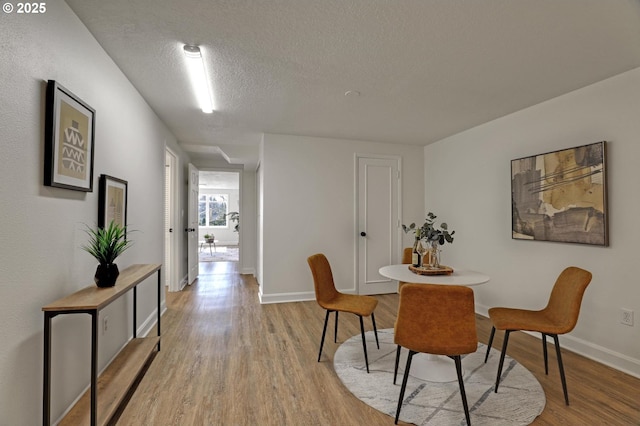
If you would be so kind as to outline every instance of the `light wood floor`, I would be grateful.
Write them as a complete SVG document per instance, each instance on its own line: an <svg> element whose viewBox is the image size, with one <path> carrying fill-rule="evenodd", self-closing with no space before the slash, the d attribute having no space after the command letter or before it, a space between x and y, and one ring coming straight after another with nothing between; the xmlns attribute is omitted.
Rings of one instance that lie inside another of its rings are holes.
<svg viewBox="0 0 640 426"><path fill-rule="evenodd" d="M334 344L329 331L321 362L315 362L325 313L315 302L260 305L258 301L258 287L251 277L238 275L235 263L227 262L201 263L201 274L198 281L180 293L167 293L168 312L162 318L162 349L151 364L117 423L123 425L393 425L393 419L371 408L357 399L341 384L332 367L333 355L340 343L360 331L357 317L345 314L340 316L338 343ZM640 425L640 380L567 351L563 352L571 405L565 406L554 351L549 352L549 375L545 377L540 339L518 332L511 335L508 353L531 371L541 383L547 398L545 410L533 425ZM378 329L393 328L398 295L380 295L376 316ZM479 339L486 344L490 328L489 320L478 316ZM493 347L500 348L503 335L498 332ZM364 326L371 330L371 322L367 319Z"/></svg>

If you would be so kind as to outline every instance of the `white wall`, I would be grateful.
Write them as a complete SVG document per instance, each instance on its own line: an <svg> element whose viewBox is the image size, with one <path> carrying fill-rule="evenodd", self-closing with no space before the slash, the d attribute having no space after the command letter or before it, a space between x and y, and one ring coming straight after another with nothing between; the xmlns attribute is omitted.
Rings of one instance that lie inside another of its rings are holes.
<svg viewBox="0 0 640 426"><path fill-rule="evenodd" d="M403 219L412 220L423 216L423 168L422 147L368 142L280 135L265 135L261 152L261 171L263 175L263 230L261 300L265 302L314 299L313 283L306 258L317 252L324 252L331 263L336 285L342 289L355 287L356 260L354 256L358 235L354 222L355 208L355 154L402 156Z"/></svg>
<svg viewBox="0 0 640 426"><path fill-rule="evenodd" d="M640 209L638 162L640 158L640 72L639 68L437 142L424 148L426 174L425 205L457 231L454 244L445 246L446 264L461 265L491 275L491 282L475 289L477 308L484 313L491 306L510 306L537 309L543 308L556 277L567 266L574 265L592 271L593 279L585 294L577 327L561 341L564 346L640 377L640 284L636 267L639 237L638 216ZM610 246L604 247L511 239L510 160L518 158L595 142L609 140L607 158ZM633 328L619 323L619 310L622 306L636 312L636 323Z"/></svg>
<svg viewBox="0 0 640 426"><path fill-rule="evenodd" d="M128 220L130 227L140 232L130 234L135 243L117 262L121 269L135 263L163 263L163 187L165 142L175 143L175 139L65 3L60 0L49 0L46 14L38 15L3 14L0 50L0 162L0 224L0 322L0 425L32 425L41 423L43 336L43 315L41 307L92 283L97 262L78 247L86 241L83 224L96 224L98 211L98 178L101 173L128 180L129 197ZM96 109L94 183L94 192L86 193L43 186L43 151L46 83L48 79L56 80ZM52 420L56 420L89 383L90 362L90 317L86 315L68 315L53 319ZM131 334L131 295L107 307L100 315L109 315L109 331L100 337L99 365L101 369L124 344ZM138 293L138 327L151 326L146 321L155 318L156 280L152 277L140 286Z"/></svg>

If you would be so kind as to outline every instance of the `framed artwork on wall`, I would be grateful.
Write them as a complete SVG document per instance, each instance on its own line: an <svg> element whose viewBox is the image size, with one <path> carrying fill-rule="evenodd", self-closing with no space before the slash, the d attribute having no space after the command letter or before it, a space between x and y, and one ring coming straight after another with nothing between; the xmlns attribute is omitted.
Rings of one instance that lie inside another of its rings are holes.
<svg viewBox="0 0 640 426"><path fill-rule="evenodd" d="M102 228L109 225L112 221L121 226L126 226L127 220L127 209L128 183L127 181L103 174L99 179L99 208L98 226Z"/></svg>
<svg viewBox="0 0 640 426"><path fill-rule="evenodd" d="M608 246L607 184L606 179L606 142L595 143L517 159L511 161L512 239L536 240Z"/></svg>
<svg viewBox="0 0 640 426"><path fill-rule="evenodd" d="M95 110L71 92L53 80L49 80L47 85L46 104L45 129L44 186L49 186L87 192L93 192L93 170L94 150Z"/></svg>

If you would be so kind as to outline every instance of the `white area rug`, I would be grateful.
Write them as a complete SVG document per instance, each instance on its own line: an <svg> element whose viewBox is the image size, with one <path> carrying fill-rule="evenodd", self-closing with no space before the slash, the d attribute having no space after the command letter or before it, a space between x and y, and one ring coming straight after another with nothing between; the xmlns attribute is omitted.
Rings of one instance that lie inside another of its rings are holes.
<svg viewBox="0 0 640 426"><path fill-rule="evenodd" d="M546 401L542 387L530 372L510 357L506 355L499 391L495 394L494 387L500 352L492 348L487 364L483 364L486 345L480 344L476 352L463 357L464 379L472 426L507 426L528 425L543 411ZM378 330L380 349L376 347L373 331L366 332L366 336L370 373L366 373L361 335L357 335L350 338L339 347L334 356L334 369L344 384L357 398L394 419L408 350L403 348L396 385L392 384L396 350L396 346L393 342L393 329ZM409 376L399 420L418 425L440 426L447 425L466 425L465 417L457 380L445 383L428 382ZM451 363L452 374L455 378L455 365ZM414 372L416 355L410 373Z"/></svg>
<svg viewBox="0 0 640 426"><path fill-rule="evenodd" d="M202 262L230 261L239 261L239 248L236 246L218 246L214 249L212 246L210 249L206 243L202 248L199 249L199 261Z"/></svg>

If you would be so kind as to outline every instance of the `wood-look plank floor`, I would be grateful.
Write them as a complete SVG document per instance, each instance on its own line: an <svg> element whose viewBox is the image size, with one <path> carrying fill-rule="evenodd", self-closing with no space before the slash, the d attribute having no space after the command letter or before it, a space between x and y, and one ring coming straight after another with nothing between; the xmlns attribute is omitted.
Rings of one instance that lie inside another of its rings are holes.
<svg viewBox="0 0 640 426"><path fill-rule="evenodd" d="M252 277L238 275L236 262L201 263L201 275L195 284L178 293L167 293L168 310L163 317L162 351L157 355L118 420L119 425L393 425L393 419L371 408L357 399L343 386L332 367L333 355L341 342L360 332L357 317L345 314L340 316L338 343L333 342L333 332L329 330L321 361L317 363L317 353L325 312L314 302L260 305L258 301L258 286ZM546 393L547 402L544 411L533 425L640 425L640 380L570 352L563 351L571 405L565 406L554 351L549 351L549 375L545 376L540 340L517 331L510 339L509 353L536 376ZM393 294L380 296L375 318L379 329L393 327L399 297ZM488 319L478 316L479 341L487 342L491 326ZM499 331L493 345L498 349L503 341ZM367 319L364 326L371 330L371 322Z"/></svg>

